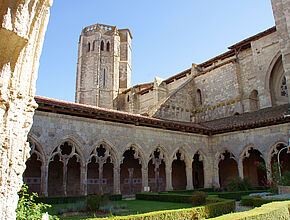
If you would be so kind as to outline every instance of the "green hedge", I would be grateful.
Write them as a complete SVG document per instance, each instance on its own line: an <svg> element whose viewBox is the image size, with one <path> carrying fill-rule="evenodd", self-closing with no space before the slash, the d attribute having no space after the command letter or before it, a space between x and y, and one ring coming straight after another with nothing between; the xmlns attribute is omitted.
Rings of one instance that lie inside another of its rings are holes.
<svg viewBox="0 0 290 220"><path fill-rule="evenodd" d="M196 188L198 189L186 190L176 190L165 192L162 193L178 194L185 194L192 193L197 191L208 192L213 192L214 190L214 188Z"/></svg>
<svg viewBox="0 0 290 220"><path fill-rule="evenodd" d="M263 207L256 208L249 211L229 214L214 218L214 220L226 220L230 219L241 220L249 220L253 219L258 220L273 219L277 220L281 219L289 219L289 217L290 201L286 201L282 202L275 202L263 205L261 206Z"/></svg>
<svg viewBox="0 0 290 220"><path fill-rule="evenodd" d="M277 201L285 201L285 199L271 199L257 198L249 196L243 196L242 199L241 204L245 206L250 206L259 207L263 205L264 204L265 204Z"/></svg>
<svg viewBox="0 0 290 220"><path fill-rule="evenodd" d="M218 216L224 214L232 212L235 210L235 201L233 200L225 200L222 202L220 202L206 205L192 208L182 209L173 210L161 211L157 211L143 214L126 216L120 216L105 218L101 218L104 219L127 220L165 220L188 219L199 219L210 218Z"/></svg>
<svg viewBox="0 0 290 220"><path fill-rule="evenodd" d="M59 204L74 203L86 200L87 196L60 196L58 197L39 197L35 199L37 203L39 203L41 202L45 204ZM122 195L120 194L105 194L104 197L110 199L108 200L115 201L122 200Z"/></svg>
<svg viewBox="0 0 290 220"><path fill-rule="evenodd" d="M266 192L264 191L266 190L248 190L250 191L245 191L229 192L216 192L208 193L208 195L218 195L220 198L229 199L241 200L242 196L248 195L252 193Z"/></svg>
<svg viewBox="0 0 290 220"><path fill-rule="evenodd" d="M167 193L167 194L147 193L136 193L136 199L139 200L151 200L156 201L169 202L186 203L191 203L191 199L192 195L187 195L171 194Z"/></svg>

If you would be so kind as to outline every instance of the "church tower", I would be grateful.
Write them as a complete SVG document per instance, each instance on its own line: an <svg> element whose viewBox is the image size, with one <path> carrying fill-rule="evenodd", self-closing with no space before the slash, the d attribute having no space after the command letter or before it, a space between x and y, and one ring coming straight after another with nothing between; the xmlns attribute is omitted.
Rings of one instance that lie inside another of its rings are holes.
<svg viewBox="0 0 290 220"><path fill-rule="evenodd" d="M97 106L105 108L114 109L114 101L121 91L130 87L131 79L131 41L132 37L130 31L126 29L119 30L114 26L100 24L96 24L83 29L80 37L79 44L77 69L76 92L75 102L78 103Z"/></svg>

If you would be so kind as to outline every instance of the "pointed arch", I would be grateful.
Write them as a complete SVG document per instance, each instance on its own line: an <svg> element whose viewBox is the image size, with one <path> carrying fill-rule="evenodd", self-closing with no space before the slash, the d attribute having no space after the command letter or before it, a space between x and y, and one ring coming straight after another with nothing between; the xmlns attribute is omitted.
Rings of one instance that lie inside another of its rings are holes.
<svg viewBox="0 0 290 220"><path fill-rule="evenodd" d="M100 50L103 51L104 51L104 41L103 40L101 41Z"/></svg>
<svg viewBox="0 0 290 220"><path fill-rule="evenodd" d="M139 160L141 163L142 167L146 167L147 166L146 164L147 160L146 162L146 156L141 147L141 146L135 143L129 143L126 147L122 152L121 155L120 162L123 163L124 157L125 156L123 156L126 151L131 149L131 148L135 151L134 158Z"/></svg>
<svg viewBox="0 0 290 220"><path fill-rule="evenodd" d="M218 171L219 183L220 187L225 187L227 182L230 180L239 176L237 159L236 158L234 154L229 150L227 148L223 148L221 151L216 154L216 159Z"/></svg>
<svg viewBox="0 0 290 220"><path fill-rule="evenodd" d="M106 45L106 51L108 51L109 53L110 49L110 42L108 41Z"/></svg>
<svg viewBox="0 0 290 220"><path fill-rule="evenodd" d="M267 182L267 175L266 171L258 167L258 166L254 164L257 162L263 163L266 167L266 163L265 158L261 152L258 148L258 147L251 145L247 145L240 156L240 161L239 159L240 167L242 164L243 170L243 176L250 181L252 185L259 185L261 186L266 184Z"/></svg>

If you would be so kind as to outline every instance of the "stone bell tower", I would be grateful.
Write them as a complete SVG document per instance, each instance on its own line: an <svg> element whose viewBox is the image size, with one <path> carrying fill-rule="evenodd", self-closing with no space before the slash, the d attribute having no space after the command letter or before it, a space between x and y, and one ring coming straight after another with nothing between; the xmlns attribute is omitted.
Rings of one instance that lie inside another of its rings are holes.
<svg viewBox="0 0 290 220"><path fill-rule="evenodd" d="M114 102L119 92L130 87L131 79L131 41L132 37L130 31L126 29L119 30L114 26L100 24L96 24L83 29L80 38L79 45L77 69L76 92L75 101L78 103L92 105L110 109L114 109Z"/></svg>

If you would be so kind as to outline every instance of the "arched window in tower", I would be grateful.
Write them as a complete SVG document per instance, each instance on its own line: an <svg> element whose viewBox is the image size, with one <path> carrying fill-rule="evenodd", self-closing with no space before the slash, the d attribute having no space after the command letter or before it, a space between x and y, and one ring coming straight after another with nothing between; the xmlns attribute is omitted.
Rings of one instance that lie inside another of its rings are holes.
<svg viewBox="0 0 290 220"><path fill-rule="evenodd" d="M105 42L101 41L101 51L104 51L104 43Z"/></svg>
<svg viewBox="0 0 290 220"><path fill-rule="evenodd" d="M97 41L95 40L93 43L92 51L93 49L93 52L96 48L96 45Z"/></svg>
<svg viewBox="0 0 290 220"><path fill-rule="evenodd" d="M197 95L196 93L197 99L197 105L202 105L202 99L201 90L199 89L197 89Z"/></svg>
<svg viewBox="0 0 290 220"><path fill-rule="evenodd" d="M106 70L104 68L103 75L103 86L107 85L106 84Z"/></svg>
<svg viewBox="0 0 290 220"><path fill-rule="evenodd" d="M92 44L88 43L88 52L90 52L90 49L91 45Z"/></svg>
<svg viewBox="0 0 290 220"><path fill-rule="evenodd" d="M110 42L107 42L106 46L106 50L109 51L110 51Z"/></svg>
<svg viewBox="0 0 290 220"><path fill-rule="evenodd" d="M253 90L250 94L249 99L250 111L255 111L259 109L259 105L258 92L257 90Z"/></svg>

